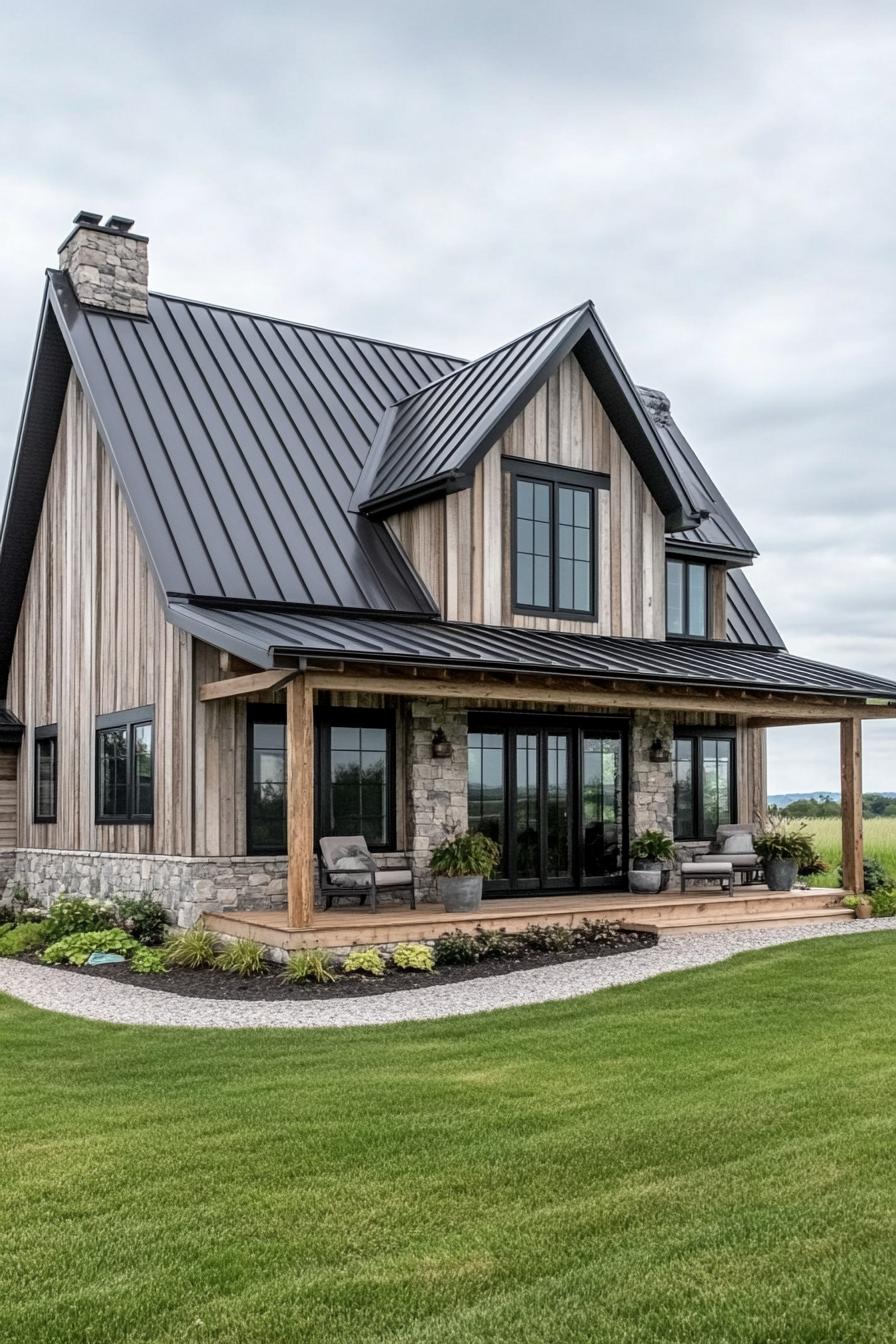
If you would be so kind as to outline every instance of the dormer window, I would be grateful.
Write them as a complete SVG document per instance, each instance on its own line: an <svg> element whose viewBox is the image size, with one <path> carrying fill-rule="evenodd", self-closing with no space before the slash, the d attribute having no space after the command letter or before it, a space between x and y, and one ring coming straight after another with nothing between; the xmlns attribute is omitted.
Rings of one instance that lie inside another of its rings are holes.
<svg viewBox="0 0 896 1344"><path fill-rule="evenodd" d="M511 559L514 610L522 613L563 616L581 619L593 618L596 608L596 490L609 486L607 478L594 473L550 468L517 459L504 460L511 477L512 524Z"/></svg>
<svg viewBox="0 0 896 1344"><path fill-rule="evenodd" d="M708 633L707 566L703 563L669 558L666 563L666 635L690 638L706 638Z"/></svg>

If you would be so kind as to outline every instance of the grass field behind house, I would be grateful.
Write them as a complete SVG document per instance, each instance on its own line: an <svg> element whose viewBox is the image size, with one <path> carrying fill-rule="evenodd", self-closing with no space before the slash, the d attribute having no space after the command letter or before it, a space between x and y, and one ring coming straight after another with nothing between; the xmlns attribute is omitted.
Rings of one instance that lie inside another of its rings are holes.
<svg viewBox="0 0 896 1344"><path fill-rule="evenodd" d="M841 819L837 818L810 818L806 820L807 831L815 835L816 847L829 866L829 872L816 877L811 880L813 886L837 886L837 870L841 861ZM896 884L896 817L877 817L864 819L864 839L866 855L881 860L888 872Z"/></svg>
<svg viewBox="0 0 896 1344"><path fill-rule="evenodd" d="M0 1338L7 1344L280 1344L745 1344L891 1344L896 1293L896 1058L891 1030L896 1012L896 935L876 933L779 947L722 965L564 1003L471 1018L360 1031L201 1031L118 1028L52 1016L0 998Z"/></svg>

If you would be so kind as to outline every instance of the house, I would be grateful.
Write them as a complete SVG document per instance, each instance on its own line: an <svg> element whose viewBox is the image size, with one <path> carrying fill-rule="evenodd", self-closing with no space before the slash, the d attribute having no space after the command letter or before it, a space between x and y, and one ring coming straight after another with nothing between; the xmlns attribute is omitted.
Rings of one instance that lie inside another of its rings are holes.
<svg viewBox="0 0 896 1344"><path fill-rule="evenodd" d="M154 893L182 924L201 916L285 910L280 923L300 932L314 925L316 837L362 833L374 853L411 852L421 897L432 897L428 855L450 826L481 828L503 844L503 866L486 895L536 899L623 890L630 836L650 826L673 833L684 849L705 847L719 824L763 815L766 729L784 723L840 722L844 787L845 887L861 889L861 720L896 716L896 683L790 656L746 576L757 550L676 424L664 394L634 384L589 301L473 361L148 292L147 241L126 218L80 213L47 280L0 542L0 888L16 882L44 901L64 891Z"/></svg>

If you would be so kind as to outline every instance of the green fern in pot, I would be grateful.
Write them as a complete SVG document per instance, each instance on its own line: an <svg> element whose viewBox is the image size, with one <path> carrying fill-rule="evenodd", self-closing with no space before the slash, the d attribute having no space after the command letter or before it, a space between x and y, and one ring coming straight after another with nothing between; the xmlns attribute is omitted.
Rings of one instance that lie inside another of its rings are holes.
<svg viewBox="0 0 896 1344"><path fill-rule="evenodd" d="M501 849L494 840L478 831L454 832L433 850L430 866L435 877L439 898L447 911L456 912L475 910L481 906L483 880L492 877L501 862Z"/></svg>

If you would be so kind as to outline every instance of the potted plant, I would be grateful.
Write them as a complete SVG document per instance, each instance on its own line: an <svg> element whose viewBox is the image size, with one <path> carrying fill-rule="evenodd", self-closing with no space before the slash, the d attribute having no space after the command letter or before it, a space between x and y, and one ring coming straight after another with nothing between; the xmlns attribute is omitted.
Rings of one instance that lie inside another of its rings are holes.
<svg viewBox="0 0 896 1344"><path fill-rule="evenodd" d="M492 877L500 862L501 848L489 837L480 832L468 831L449 836L433 850L430 863L431 870L435 876L438 896L448 912L476 911L481 905L483 880Z"/></svg>
<svg viewBox="0 0 896 1344"><path fill-rule="evenodd" d="M805 822L795 825L782 818L772 817L755 837L754 848L764 867L766 885L769 891L786 892L791 891L800 868L814 866L816 858L812 835L806 832Z"/></svg>
<svg viewBox="0 0 896 1344"><path fill-rule="evenodd" d="M645 894L655 894L667 887L672 863L675 856L675 848L672 839L659 829L648 829L639 834L632 842L630 849L629 891Z"/></svg>
<svg viewBox="0 0 896 1344"><path fill-rule="evenodd" d="M873 912L872 901L863 893L861 894L852 894L843 898L842 905L846 908L850 909L854 912L854 916L859 919L866 919L871 917Z"/></svg>

